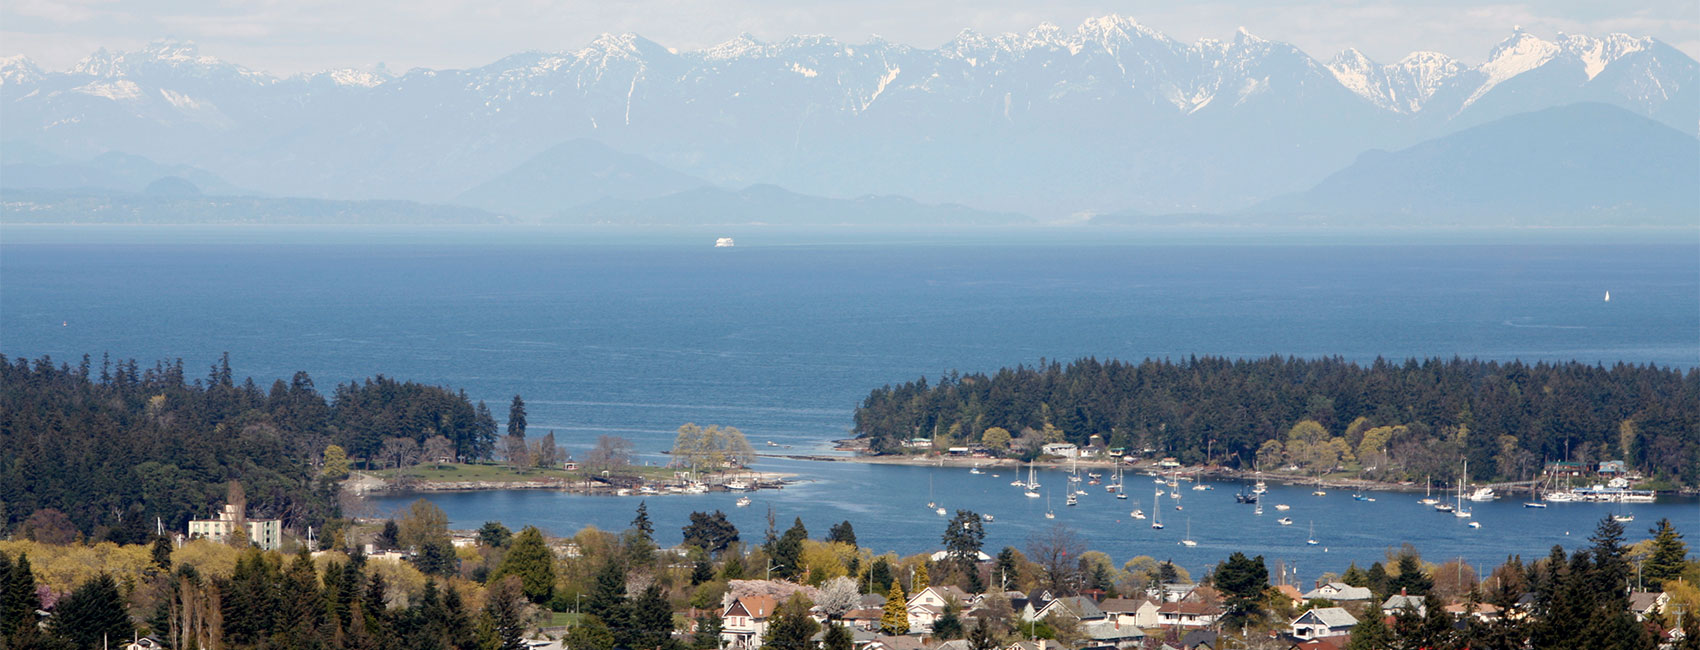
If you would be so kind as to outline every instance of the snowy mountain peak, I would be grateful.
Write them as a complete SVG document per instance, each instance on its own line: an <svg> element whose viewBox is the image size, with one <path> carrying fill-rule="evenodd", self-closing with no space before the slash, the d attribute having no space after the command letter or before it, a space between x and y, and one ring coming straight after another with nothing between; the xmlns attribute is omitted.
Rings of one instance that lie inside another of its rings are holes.
<svg viewBox="0 0 1700 650"><path fill-rule="evenodd" d="M31 59L22 55L0 57L0 84L7 84L30 83L38 81L42 78L42 71Z"/></svg>
<svg viewBox="0 0 1700 650"><path fill-rule="evenodd" d="M1482 83L1462 105L1466 108L1500 83L1546 64L1561 52L1557 44L1541 39L1517 27L1512 35L1503 40L1494 47L1487 60L1478 69L1485 77Z"/></svg>
<svg viewBox="0 0 1700 650"><path fill-rule="evenodd" d="M352 68L341 68L309 76L309 78L325 78L340 86L345 86L369 88L378 86L394 78L380 70L376 72L368 72Z"/></svg>
<svg viewBox="0 0 1700 650"><path fill-rule="evenodd" d="M1414 113L1420 110L1439 88L1466 71L1467 67L1442 54L1431 52L1412 52L1394 64L1384 65L1376 63L1355 49L1347 49L1336 56L1325 66L1342 85L1382 108L1401 113Z"/></svg>
<svg viewBox="0 0 1700 650"><path fill-rule="evenodd" d="M1558 36L1558 45L1564 54L1574 57L1581 62L1589 79L1593 79L1609 64L1624 56L1647 49L1652 46L1653 40L1649 38L1637 38L1621 33L1613 33L1601 38L1595 38L1583 35L1571 35L1560 32Z"/></svg>
<svg viewBox="0 0 1700 650"><path fill-rule="evenodd" d="M748 56L759 56L767 53L767 45L749 33L746 32L724 42L709 47L701 51L700 55L707 60L727 60L740 58Z"/></svg>

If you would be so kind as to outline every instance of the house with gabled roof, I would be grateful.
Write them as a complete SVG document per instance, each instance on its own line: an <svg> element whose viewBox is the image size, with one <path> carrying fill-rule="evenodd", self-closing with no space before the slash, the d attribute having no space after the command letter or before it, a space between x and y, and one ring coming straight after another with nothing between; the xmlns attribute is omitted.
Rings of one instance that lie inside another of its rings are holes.
<svg viewBox="0 0 1700 650"><path fill-rule="evenodd" d="M1224 611L1214 603L1190 601L1165 603L1160 605L1157 612L1159 625L1188 628L1208 627L1215 624Z"/></svg>
<svg viewBox="0 0 1700 650"><path fill-rule="evenodd" d="M1123 625L1112 619L1101 619L1099 620L1083 621L1079 629L1085 638L1082 642L1090 648L1130 648L1139 646L1143 642L1146 635L1137 625Z"/></svg>
<svg viewBox="0 0 1700 650"><path fill-rule="evenodd" d="M1389 615L1396 615L1407 609L1415 613L1420 618L1426 618L1426 606L1424 597L1408 595L1401 593L1389 597L1381 606L1382 612Z"/></svg>
<svg viewBox="0 0 1700 650"><path fill-rule="evenodd" d="M769 619L779 602L774 597L763 595L748 595L732 600L722 613L722 630L721 635L723 647L731 649L753 649L759 647L765 634Z"/></svg>
<svg viewBox="0 0 1700 650"><path fill-rule="evenodd" d="M1643 622L1665 608L1669 601L1669 595L1665 592L1630 592L1629 597L1629 612L1633 614L1638 622Z"/></svg>
<svg viewBox="0 0 1700 650"><path fill-rule="evenodd" d="M1311 609L1303 613L1290 624L1290 635L1297 639L1304 640L1349 635L1352 627L1359 621L1343 608L1337 607Z"/></svg>
<svg viewBox="0 0 1700 650"><path fill-rule="evenodd" d="M1305 600L1324 599L1337 602L1369 601L1374 595L1368 587L1355 587L1342 582L1328 582L1304 594Z"/></svg>
<svg viewBox="0 0 1700 650"><path fill-rule="evenodd" d="M973 596L955 586L930 586L917 593L906 602L910 632L930 633L935 623L942 615L951 601L955 601L959 607L967 609L977 602Z"/></svg>
<svg viewBox="0 0 1700 650"><path fill-rule="evenodd" d="M1060 615L1084 621L1093 620L1101 620L1105 618L1105 614L1091 598L1083 596L1070 596L1052 600L1036 614L1036 618L1043 619Z"/></svg>
<svg viewBox="0 0 1700 650"><path fill-rule="evenodd" d="M1159 626L1157 614L1159 606L1155 601L1148 599L1130 599L1117 598L1105 600L1098 605L1105 612L1106 617L1122 625L1131 625L1143 628L1150 628Z"/></svg>

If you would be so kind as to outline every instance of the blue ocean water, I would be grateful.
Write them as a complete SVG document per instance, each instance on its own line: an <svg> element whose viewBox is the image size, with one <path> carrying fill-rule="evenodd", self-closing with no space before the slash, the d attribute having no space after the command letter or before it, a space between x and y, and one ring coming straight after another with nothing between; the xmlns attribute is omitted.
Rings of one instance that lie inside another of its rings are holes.
<svg viewBox="0 0 1700 650"><path fill-rule="evenodd" d="M484 232L421 230L10 228L0 233L0 352L15 357L183 359L194 372L227 350L237 371L263 383L306 369L327 394L334 383L380 374L462 388L501 416L512 394L525 396L533 434L551 430L571 449L585 449L601 434L624 435L654 459L683 422L738 426L752 438L816 452L848 433L855 405L874 387L952 370L985 371L1041 359L1296 355L1352 358L1447 356L1695 367L1700 361L1700 247L1690 243L1390 243L1349 239L1316 244L1291 236L1274 244L1183 238L1157 242L1126 234L848 235L826 231L740 233L735 249L712 249L714 233ZM771 503L782 521L801 515L814 531L850 517L867 545L910 553L936 546L940 521L917 503L928 469L767 460L760 467L816 479L737 512L738 526L755 538ZM1434 554L1502 559L1507 552L1538 553L1598 520L1590 505L1529 515L1514 507L1470 537L1390 505L1380 519L1349 502L1311 513L1334 558L1376 559L1386 546L1410 540ZM622 529L636 504L627 500L528 493L435 496L459 526L495 519L568 533L585 524ZM1008 492L1007 479L980 492L963 469L931 480L947 508L966 503L999 515L992 542L1019 545L1039 506ZM1235 526L1231 498L1222 514L1198 505L1194 549L1155 547L1182 562L1215 562L1232 548L1277 548L1296 531ZM1063 517L1120 560L1151 540L1114 524L1117 507ZM690 510L732 506L722 494L652 499L650 509L673 536ZM1692 501L1668 515L1700 523Z"/></svg>

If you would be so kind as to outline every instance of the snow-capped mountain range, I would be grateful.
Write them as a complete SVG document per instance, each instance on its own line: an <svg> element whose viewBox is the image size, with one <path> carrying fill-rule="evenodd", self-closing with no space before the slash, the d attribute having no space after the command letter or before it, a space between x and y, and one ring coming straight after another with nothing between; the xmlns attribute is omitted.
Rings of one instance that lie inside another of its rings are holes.
<svg viewBox="0 0 1700 650"><path fill-rule="evenodd" d="M983 35L968 30L933 50L876 40L853 45L822 36L798 36L769 44L745 35L702 50L678 52L633 34L605 35L574 51L518 53L482 67L460 70L365 71L345 69L281 79L200 54L191 43L157 42L137 52L97 52L67 71L44 71L24 57L0 58L0 139L73 159L117 151L212 171L235 185L280 195L444 201L510 171L555 145L582 137L728 188L768 182L797 192L842 197L878 193L1050 216L1125 209L1167 211L1231 209L1309 187L1371 148L1398 148L1514 114L1583 101L1614 104L1691 134L1700 133L1696 60L1657 40L1614 34L1599 38L1561 34L1551 41L1517 30L1474 66L1435 52L1418 52L1384 65L1350 49L1323 63L1290 45L1240 31L1231 38L1182 43L1124 16L1090 19L1072 31L1044 24L1024 34Z"/></svg>

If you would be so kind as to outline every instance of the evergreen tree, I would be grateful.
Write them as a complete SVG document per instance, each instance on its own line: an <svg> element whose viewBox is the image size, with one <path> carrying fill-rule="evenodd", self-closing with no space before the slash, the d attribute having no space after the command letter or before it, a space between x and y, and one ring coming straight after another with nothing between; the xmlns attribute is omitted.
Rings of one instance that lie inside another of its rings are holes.
<svg viewBox="0 0 1700 650"><path fill-rule="evenodd" d="M803 572L802 551L802 544L807 538L807 531L799 517L794 520L794 524L770 546L769 555L774 565L774 573L784 579L794 579Z"/></svg>
<svg viewBox="0 0 1700 650"><path fill-rule="evenodd" d="M487 594L484 615L488 622L489 641L494 641L494 650L527 650L528 646L524 639L524 599L528 597L523 587L521 576L509 575L496 582Z"/></svg>
<svg viewBox="0 0 1700 650"><path fill-rule="evenodd" d="M1627 592L1630 585L1631 571L1626 556L1628 551L1623 544L1624 532L1623 525L1608 515L1602 518L1590 540L1594 543L1590 550L1593 562L1591 586L1597 599L1597 606L1620 612L1628 608Z"/></svg>
<svg viewBox="0 0 1700 650"><path fill-rule="evenodd" d="M496 580L509 575L520 577L525 596L533 602L544 603L552 598L555 579L554 558L546 543L540 530L533 526L526 526L513 540L507 553L491 580Z"/></svg>
<svg viewBox="0 0 1700 650"><path fill-rule="evenodd" d="M36 612L41 606L31 564L26 553L20 553L11 567L10 575L0 575L0 581L4 582L4 597L0 605L0 634L14 634L20 637L32 636L35 630Z"/></svg>
<svg viewBox="0 0 1700 650"><path fill-rule="evenodd" d="M513 398L510 407L506 430L508 436L521 439L525 437L527 425L527 415L525 405L520 395L516 394Z"/></svg>
<svg viewBox="0 0 1700 650"><path fill-rule="evenodd" d="M454 650L472 650L476 645L475 629L472 621L466 610L458 591L451 586L445 590L443 598L444 617L443 628L447 645Z"/></svg>
<svg viewBox="0 0 1700 650"><path fill-rule="evenodd" d="M72 643L79 648L98 648L108 644L115 644L131 637L134 631L116 582L110 575L103 573L79 586L65 599L56 605L50 626L55 635Z"/></svg>
<svg viewBox="0 0 1700 650"><path fill-rule="evenodd" d="M882 557L874 560L868 571L867 580L870 593L876 593L880 586L890 584L896 580L889 562L886 558Z"/></svg>
<svg viewBox="0 0 1700 650"><path fill-rule="evenodd" d="M418 554L413 560L417 568L424 574L437 576L452 576L458 568L459 560L450 541L438 538L433 538L423 543Z"/></svg>
<svg viewBox="0 0 1700 650"><path fill-rule="evenodd" d="M718 554L740 539L737 530L722 511L717 510L713 513L693 512L689 517L689 524L683 527L683 544L698 547L711 554Z"/></svg>
<svg viewBox="0 0 1700 650"><path fill-rule="evenodd" d="M810 615L808 602L799 594L794 594L786 602L777 607L768 625L767 631L762 640L761 650L813 650L812 636L819 631L819 626Z"/></svg>
<svg viewBox="0 0 1700 650"><path fill-rule="evenodd" d="M493 521L487 521L477 532L479 545L495 548L505 548L510 543L512 536L511 531L499 522Z"/></svg>
<svg viewBox="0 0 1700 650"><path fill-rule="evenodd" d="M1366 573L1366 587L1370 588L1377 596L1384 597L1390 594L1389 588L1390 578L1383 564L1379 561L1372 564Z"/></svg>
<svg viewBox="0 0 1700 650"><path fill-rule="evenodd" d="M963 634L962 624L959 614L960 606L952 599L946 605L944 610L934 624L933 633L936 638L947 640L961 638Z"/></svg>
<svg viewBox="0 0 1700 650"><path fill-rule="evenodd" d="M387 519L376 541L378 548L385 550L393 550L399 548L399 527L397 523L394 519Z"/></svg>
<svg viewBox="0 0 1700 650"><path fill-rule="evenodd" d="M900 585L894 579L891 583L882 615L880 627L883 633L890 635L900 635L907 634L909 629L907 609L907 599Z"/></svg>
<svg viewBox="0 0 1700 650"><path fill-rule="evenodd" d="M612 650L615 646L615 639L613 633L599 617L593 616L586 616L570 629L566 638L566 646L574 650Z"/></svg>
<svg viewBox="0 0 1700 650"><path fill-rule="evenodd" d="M923 561L917 564L911 578L911 589L917 594L931 585L930 578L927 567L927 563Z"/></svg>
<svg viewBox="0 0 1700 650"><path fill-rule="evenodd" d="M672 638L673 626L671 606L659 585L651 584L635 599L630 602L629 624L632 631L630 642L625 646L650 650L663 650L674 647L674 642Z"/></svg>
<svg viewBox="0 0 1700 650"><path fill-rule="evenodd" d="M153 564L163 571L169 572L172 567L171 553L173 549L170 539L164 536L157 536L151 547L151 553Z"/></svg>
<svg viewBox="0 0 1700 650"><path fill-rule="evenodd" d="M1378 603L1373 598L1363 614L1358 624L1354 626L1351 632L1350 639L1345 647L1346 650L1386 650L1393 646L1393 637L1384 620L1384 615Z"/></svg>
<svg viewBox="0 0 1700 650"><path fill-rule="evenodd" d="M311 557L304 546L291 563L284 576L277 620L280 625L283 644L288 647L312 647L318 639L325 612L324 597Z"/></svg>
<svg viewBox="0 0 1700 650"><path fill-rule="evenodd" d="M845 625L829 622L827 631L823 636L822 650L853 650L853 635Z"/></svg>
<svg viewBox="0 0 1700 650"><path fill-rule="evenodd" d="M1262 615L1263 592L1268 588L1268 570L1261 555L1250 559L1240 552L1234 552L1228 560L1217 566L1215 573L1215 585L1226 597L1225 621L1230 627L1242 628L1261 619Z"/></svg>
<svg viewBox="0 0 1700 650"><path fill-rule="evenodd" d="M690 584L692 587L714 580L714 574L713 564L705 559L694 563L690 579Z"/></svg>
<svg viewBox="0 0 1700 650"><path fill-rule="evenodd" d="M995 650L999 647L997 641L990 628L992 622L982 619L969 629L966 636L968 650Z"/></svg>
<svg viewBox="0 0 1700 650"><path fill-rule="evenodd" d="M1402 593L1413 596L1426 596L1433 587L1433 579L1425 573L1417 556L1413 554L1408 553L1400 556L1398 564L1399 575L1389 580L1388 589L1390 593Z"/></svg>
<svg viewBox="0 0 1700 650"><path fill-rule="evenodd" d="M830 527L826 541L848 544L853 547L857 545L856 536L851 523L847 520Z"/></svg>
<svg viewBox="0 0 1700 650"><path fill-rule="evenodd" d="M596 573L590 593L585 598L583 611L596 616L612 627L619 616L617 611L625 606L627 598L626 573L623 566L614 558L609 558Z"/></svg>
<svg viewBox="0 0 1700 650"><path fill-rule="evenodd" d="M1020 587L1019 565L1017 558L1017 551L1012 547L1005 547L996 557L993 568L992 582L1000 591Z"/></svg>
<svg viewBox="0 0 1700 650"><path fill-rule="evenodd" d="M631 523L631 527L645 540L653 542L654 527L648 515L645 501L640 501L636 514Z"/></svg>
<svg viewBox="0 0 1700 650"><path fill-rule="evenodd" d="M1653 535L1651 553L1642 568L1643 581L1649 591L1663 591L1663 582L1681 578L1686 565L1687 548L1683 540L1683 535L1677 532L1669 520L1662 518L1649 532Z"/></svg>
<svg viewBox="0 0 1700 650"><path fill-rule="evenodd" d="M692 636L691 650L704 650L719 649L721 642L721 633L723 629L723 621L718 612L711 609L707 615L698 620L696 633Z"/></svg>

